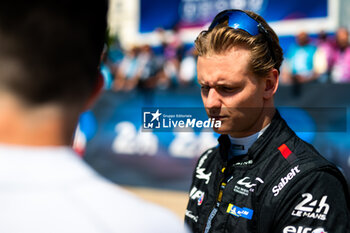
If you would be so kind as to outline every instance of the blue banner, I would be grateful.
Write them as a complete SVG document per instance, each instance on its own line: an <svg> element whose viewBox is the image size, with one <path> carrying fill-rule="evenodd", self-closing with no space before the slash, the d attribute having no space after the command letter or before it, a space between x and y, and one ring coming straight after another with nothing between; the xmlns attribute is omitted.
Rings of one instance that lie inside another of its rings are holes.
<svg viewBox="0 0 350 233"><path fill-rule="evenodd" d="M250 10L256 12L265 18L269 22L295 19L324 18L328 16L328 0L297 0L291 1L269 0L169 0L165 1L157 0L141 0L140 23L140 32L150 32L158 28L171 29L176 25L182 27L195 27L202 26L211 21L217 13L225 9L241 9Z"/></svg>
<svg viewBox="0 0 350 233"><path fill-rule="evenodd" d="M143 118L144 112L151 112L150 121L161 113L168 116L173 114L162 110L166 108L172 111L181 107L179 115L187 115L185 109L203 109L199 87L168 90L161 90L122 92L117 93L110 91L105 92L102 97L89 114L84 114L82 118L80 128L86 135L88 141L84 158L89 163L100 173L115 182L121 184L182 190L188 190L191 180L193 170L199 155L209 148L217 145L217 134L207 130L190 131L182 132L175 129L163 131L149 129L145 132L143 128ZM346 85L309 84L302 86L298 89L283 86L279 88L275 101L282 116L301 138L315 146L325 157L339 166L350 181L350 128L347 123L350 119L350 94L349 90L350 84Z"/></svg>

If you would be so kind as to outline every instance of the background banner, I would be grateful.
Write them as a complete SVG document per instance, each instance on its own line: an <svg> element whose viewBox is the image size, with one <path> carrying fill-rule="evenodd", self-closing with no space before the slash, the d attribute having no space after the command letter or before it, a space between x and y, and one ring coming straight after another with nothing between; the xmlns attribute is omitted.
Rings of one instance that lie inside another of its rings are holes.
<svg viewBox="0 0 350 233"><path fill-rule="evenodd" d="M140 33L150 32L161 26L165 29L171 29L176 25L183 27L200 27L211 21L217 13L225 9L231 9L233 8L250 10L256 12L265 18L269 22L299 19L326 18L328 15L328 0L310 0L306 1L302 0L287 1L273 0L169 0L165 1L161 0L141 0L140 5Z"/></svg>
<svg viewBox="0 0 350 233"><path fill-rule="evenodd" d="M191 182L191 176L199 155L207 149L217 145L217 134L207 130L203 131L199 130L180 132L175 129L166 132L149 130L145 133L142 129L144 109L181 108L202 108L199 86L169 90L140 90L129 92L118 92L106 91L92 110L82 115L80 122L80 130L84 133L87 143L84 159L100 173L109 179L120 184L179 190L188 190ZM275 101L282 116L301 138L315 146L321 153L325 157L339 166L350 181L350 128L348 124L349 120L350 96L349 90L350 84L307 84L299 87L285 86L280 86Z"/></svg>

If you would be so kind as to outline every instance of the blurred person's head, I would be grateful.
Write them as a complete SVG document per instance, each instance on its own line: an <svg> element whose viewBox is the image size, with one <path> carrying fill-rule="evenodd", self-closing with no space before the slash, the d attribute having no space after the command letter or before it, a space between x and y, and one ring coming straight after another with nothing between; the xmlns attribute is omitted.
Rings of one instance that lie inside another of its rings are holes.
<svg viewBox="0 0 350 233"><path fill-rule="evenodd" d="M326 32L323 30L321 30L318 35L318 39L321 41L327 41L328 36Z"/></svg>
<svg viewBox="0 0 350 233"><path fill-rule="evenodd" d="M130 50L129 49L127 53L128 55L128 56L132 57L132 58L137 56L139 53L140 49L141 48L135 45L133 45Z"/></svg>
<svg viewBox="0 0 350 233"><path fill-rule="evenodd" d="M14 1L0 3L0 96L0 103L4 106L10 106L17 118L9 119L9 126L11 120L20 125L31 121L33 126L28 131L35 131L35 124L44 123L49 120L58 118L66 120L66 132L67 138L73 131L80 112L84 110L95 97L98 90L102 85L98 69L102 50L105 42L106 26L107 1L64 1L29 1L18 4Z"/></svg>
<svg viewBox="0 0 350 233"><path fill-rule="evenodd" d="M282 50L279 44L279 40L276 34L261 16L249 11L228 10L220 13L216 16L208 30L202 31L195 41L195 51L198 56L197 69L198 82L202 86L201 93L203 102L209 116L222 121L222 127L213 130L219 133L238 137L248 135L254 132L259 131L266 122L266 115L272 116L271 109L274 111L273 96L277 89L279 71L283 58Z"/></svg>
<svg viewBox="0 0 350 233"><path fill-rule="evenodd" d="M336 33L336 41L338 46L343 49L347 47L349 44L349 34L347 29L342 27L343 28L339 28Z"/></svg>
<svg viewBox="0 0 350 233"><path fill-rule="evenodd" d="M300 32L299 32L296 37L296 39L297 43L301 46L304 46L308 44L310 40L309 37L309 35L304 31Z"/></svg>
<svg viewBox="0 0 350 233"><path fill-rule="evenodd" d="M142 46L140 50L144 53L149 54L153 53L153 51L150 45L146 44Z"/></svg>

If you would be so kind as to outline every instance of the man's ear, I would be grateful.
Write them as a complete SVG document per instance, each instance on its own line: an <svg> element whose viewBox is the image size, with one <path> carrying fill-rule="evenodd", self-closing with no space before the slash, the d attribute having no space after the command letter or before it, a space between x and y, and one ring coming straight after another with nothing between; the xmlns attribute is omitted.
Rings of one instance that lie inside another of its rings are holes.
<svg viewBox="0 0 350 233"><path fill-rule="evenodd" d="M278 87L279 79L279 73L276 68L275 70L274 67L270 72L268 76L264 78L264 83L265 87L264 94L263 98L267 100L272 98L276 92Z"/></svg>
<svg viewBox="0 0 350 233"><path fill-rule="evenodd" d="M103 76L100 71L97 75L97 81L92 93L91 94L86 103L84 107L83 111L90 109L97 99L102 91L104 86L104 80Z"/></svg>

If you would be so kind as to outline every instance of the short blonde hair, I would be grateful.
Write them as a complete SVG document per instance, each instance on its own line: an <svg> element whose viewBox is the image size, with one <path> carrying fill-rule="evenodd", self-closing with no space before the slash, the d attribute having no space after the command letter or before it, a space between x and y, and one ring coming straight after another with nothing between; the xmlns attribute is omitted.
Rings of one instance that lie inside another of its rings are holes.
<svg viewBox="0 0 350 233"><path fill-rule="evenodd" d="M276 34L263 18L255 13L250 11L243 11L246 13L265 28L270 38L261 33L255 36L250 35L248 32L240 29L235 29L228 26L228 20L221 23L216 26L211 30L206 30L201 32L195 41L195 51L198 56L204 56L214 54L222 54L228 51L235 46L242 46L249 49L251 53L250 69L253 74L260 77L266 76L273 68L279 70L283 59L283 54L282 49L279 44L279 40Z"/></svg>

